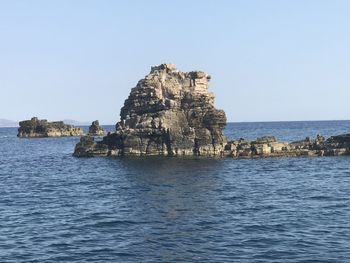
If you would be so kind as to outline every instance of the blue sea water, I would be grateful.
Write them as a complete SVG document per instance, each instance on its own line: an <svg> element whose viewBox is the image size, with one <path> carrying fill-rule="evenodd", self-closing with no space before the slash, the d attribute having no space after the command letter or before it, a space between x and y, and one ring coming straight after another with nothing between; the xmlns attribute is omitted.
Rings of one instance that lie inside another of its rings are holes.
<svg viewBox="0 0 350 263"><path fill-rule="evenodd" d="M16 138L16 128L0 128L0 262L320 262L350 262L350 157L274 158L247 160L219 159L141 158L73 158L72 152L79 138L58 138L22 139ZM275 135L282 140L291 141L321 133L327 136L350 132L350 121L319 122L230 123L225 133L234 138L253 138L264 135Z"/></svg>

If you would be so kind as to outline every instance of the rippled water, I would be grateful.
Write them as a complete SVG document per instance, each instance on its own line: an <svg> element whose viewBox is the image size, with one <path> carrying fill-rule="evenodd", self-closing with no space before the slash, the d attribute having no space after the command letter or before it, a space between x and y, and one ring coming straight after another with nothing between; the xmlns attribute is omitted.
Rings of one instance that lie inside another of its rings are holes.
<svg viewBox="0 0 350 263"><path fill-rule="evenodd" d="M0 131L0 262L350 262L350 157L288 158L246 160L216 159L137 158L75 158L71 156L77 138L16 139L16 129L3 127ZM350 122L316 122L312 123L263 123L229 124L227 134L237 137L253 138L260 135L275 134L283 140L296 139L321 132L326 135L350 131Z"/></svg>

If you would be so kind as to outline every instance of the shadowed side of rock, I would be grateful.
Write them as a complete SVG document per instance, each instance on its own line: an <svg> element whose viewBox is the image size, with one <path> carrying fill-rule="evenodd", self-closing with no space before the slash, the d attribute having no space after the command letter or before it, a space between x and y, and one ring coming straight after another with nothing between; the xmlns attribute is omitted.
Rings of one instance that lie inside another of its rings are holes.
<svg viewBox="0 0 350 263"><path fill-rule="evenodd" d="M79 156L108 155L155 155L176 156L185 155L218 156L223 154L226 141L223 131L226 124L226 116L224 111L214 108L214 94L208 91L210 76L203 71L183 72L177 70L174 64L163 64L151 68L151 72L137 83L136 87L132 89L121 110L120 115L121 119L116 125L116 131L107 135L101 142L92 142L83 138L76 147L74 155ZM108 149L102 153L101 148Z"/></svg>
<svg viewBox="0 0 350 263"><path fill-rule="evenodd" d="M76 136L80 136L84 134L83 130L72 125L65 124L61 121L55 122L49 122L46 120L40 120L36 117L34 117L30 120L27 120L19 122L18 134L16 136L24 138L47 137L57 137Z"/></svg>
<svg viewBox="0 0 350 263"><path fill-rule="evenodd" d="M105 156L109 155L109 152L108 145L105 144L100 142L96 142L93 136L82 136L79 143L75 146L74 156L79 157L86 157L101 156Z"/></svg>

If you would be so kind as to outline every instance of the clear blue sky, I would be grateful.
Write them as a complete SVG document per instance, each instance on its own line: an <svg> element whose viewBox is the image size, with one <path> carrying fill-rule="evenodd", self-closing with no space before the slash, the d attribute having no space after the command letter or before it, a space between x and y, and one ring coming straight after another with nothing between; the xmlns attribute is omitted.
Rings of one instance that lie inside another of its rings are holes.
<svg viewBox="0 0 350 263"><path fill-rule="evenodd" d="M87 121L98 119L104 124L114 124L119 118L119 110L132 87L149 72L151 66L165 62L175 63L182 71L203 70L212 75L210 90L216 93L216 105L225 110L229 121L260 121L350 119L350 1L293 0L287 1L246 1L223 0L211 1L123 1L83 0L29 1L1 0L0 5L0 89L1 93L0 118L18 120L37 116L51 120L68 119Z"/></svg>

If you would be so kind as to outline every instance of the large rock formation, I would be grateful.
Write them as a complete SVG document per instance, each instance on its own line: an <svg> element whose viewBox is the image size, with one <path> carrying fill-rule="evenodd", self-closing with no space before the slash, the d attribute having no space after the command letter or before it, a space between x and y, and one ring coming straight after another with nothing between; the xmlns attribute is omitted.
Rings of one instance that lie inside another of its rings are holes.
<svg viewBox="0 0 350 263"><path fill-rule="evenodd" d="M102 136L106 135L105 130L100 125L98 120L94 120L89 128L89 130L88 135L91 136Z"/></svg>
<svg viewBox="0 0 350 263"><path fill-rule="evenodd" d="M226 124L226 117L225 112L214 107L214 94L208 91L210 76L203 71L182 72L176 69L175 65L169 64L163 64L151 68L151 73L137 83L136 87L132 89L121 110L120 115L121 119L116 125L116 131L107 135L102 141L97 142L90 138L83 137L76 147L74 156L114 155L164 155L168 156L191 155L217 156L223 154L226 141L223 130Z"/></svg>
<svg viewBox="0 0 350 263"><path fill-rule="evenodd" d="M74 156L152 155L178 156L185 155L208 156L224 156L236 158L252 158L290 156L333 156L350 154L350 134L336 136L326 139L319 134L314 140L308 137L304 140L293 142L278 142L274 136L260 137L253 141L248 141L243 139L227 141L223 133L223 129L226 124L226 117L224 111L216 109L214 105L214 95L208 91L209 75L200 71L196 71L185 73L178 70L171 64L163 64L151 68L151 72L145 78L140 80L125 101L120 113L121 120L116 124L116 131L105 136L102 141L95 141L92 136L84 136L76 146Z"/></svg>
<svg viewBox="0 0 350 263"><path fill-rule="evenodd" d="M18 134L16 135L19 137L24 137L28 138L35 137L52 137L75 136L79 136L83 135L83 131L81 128L77 128L72 125L65 124L61 121L55 122L49 122L46 120L40 120L36 117L34 117L30 120L27 120L19 122Z"/></svg>

